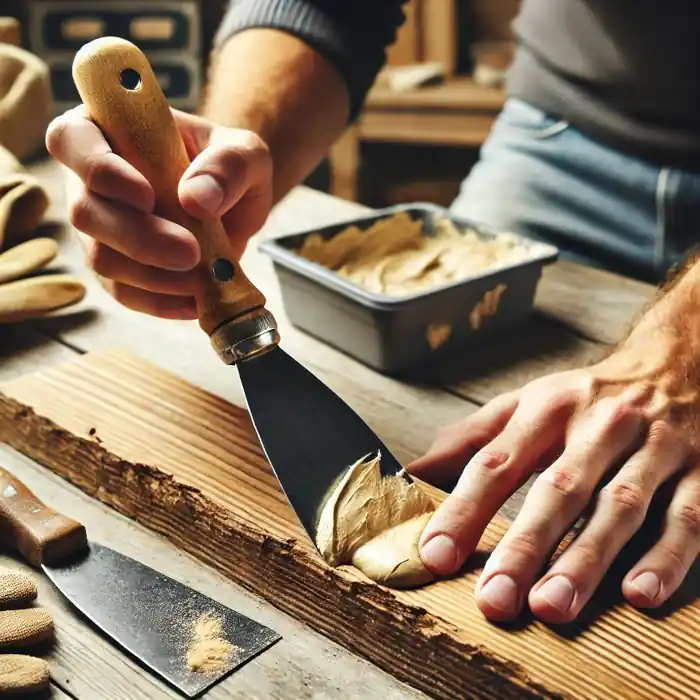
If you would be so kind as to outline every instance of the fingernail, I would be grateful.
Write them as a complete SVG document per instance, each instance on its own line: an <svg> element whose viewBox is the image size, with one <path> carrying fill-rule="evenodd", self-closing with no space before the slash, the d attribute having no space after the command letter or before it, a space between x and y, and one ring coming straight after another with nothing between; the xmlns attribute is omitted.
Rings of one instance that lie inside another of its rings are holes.
<svg viewBox="0 0 700 700"><path fill-rule="evenodd" d="M448 536L440 533L428 541L421 549L420 556L426 566L430 569L445 574L453 572L457 565L457 549L453 539Z"/></svg>
<svg viewBox="0 0 700 700"><path fill-rule="evenodd" d="M195 176L183 183L182 189L182 193L191 198L203 209L212 213L216 212L223 202L224 194L223 190L215 178L207 174L201 174Z"/></svg>
<svg viewBox="0 0 700 700"><path fill-rule="evenodd" d="M544 583L537 592L537 595L543 599L552 607L560 612L564 613L568 611L574 599L575 593L575 588L569 579L563 576L556 576Z"/></svg>
<svg viewBox="0 0 700 700"><path fill-rule="evenodd" d="M511 577L504 574L497 574L489 580L481 590L481 596L493 607L507 614L515 614L518 610L518 590L517 585Z"/></svg>
<svg viewBox="0 0 700 700"><path fill-rule="evenodd" d="M639 575L632 581L632 585L647 598L652 601L656 599L659 594L661 586L660 581L658 576L652 572L644 572Z"/></svg>

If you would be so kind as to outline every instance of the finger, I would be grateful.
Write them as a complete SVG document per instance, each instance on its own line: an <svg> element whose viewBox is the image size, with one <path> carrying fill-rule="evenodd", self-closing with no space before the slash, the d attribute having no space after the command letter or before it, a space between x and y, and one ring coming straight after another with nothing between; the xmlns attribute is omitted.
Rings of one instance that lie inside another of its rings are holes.
<svg viewBox="0 0 700 700"><path fill-rule="evenodd" d="M212 132L212 140L209 146L196 156L181 178L179 193L183 208L192 215L199 218L221 217L236 205L239 212L236 218L236 224L241 230L240 235L250 235L263 225L271 204L271 182L272 164L268 149L262 140L250 131L219 128Z"/></svg>
<svg viewBox="0 0 700 700"><path fill-rule="evenodd" d="M631 604L641 608L655 608L665 602L679 587L700 552L700 465L695 465L693 469L686 473L679 481L666 513L660 538L645 556L632 568L623 581L622 590L624 595Z"/></svg>
<svg viewBox="0 0 700 700"><path fill-rule="evenodd" d="M195 320L198 316L194 298L160 294L147 291L118 282L110 280L102 280L102 284L115 300L125 307L135 311L162 318L177 320Z"/></svg>
<svg viewBox="0 0 700 700"><path fill-rule="evenodd" d="M497 436L510 419L518 404L518 393L513 392L497 397L466 418L439 430L435 439L426 454L415 460L406 467L408 472L431 483L453 483L476 452Z"/></svg>
<svg viewBox="0 0 700 700"><path fill-rule="evenodd" d="M72 202L69 208L69 220L75 228L107 246L140 263L175 271L190 270L200 261L200 248L193 234L182 226L168 220L130 208L120 203L110 202L83 189Z"/></svg>
<svg viewBox="0 0 700 700"><path fill-rule="evenodd" d="M524 596L551 553L590 500L597 484L609 468L629 447L639 433L641 419L636 410L616 401L606 399L599 402L593 410L573 427L566 447L560 459L540 475L531 488L515 521L493 552L484 569L476 590L476 603L487 618L502 620L509 619L518 614L524 601ZM552 585L551 607L557 607L564 615L575 601L576 593L568 579L563 579ZM559 593L554 603L554 593Z"/></svg>
<svg viewBox="0 0 700 700"><path fill-rule="evenodd" d="M140 263L105 245L91 240L86 246L86 254L91 268L101 277L145 290L161 294L180 296L194 296L196 288L196 277L192 274L162 269Z"/></svg>
<svg viewBox="0 0 700 700"><path fill-rule="evenodd" d="M60 162L78 175L89 190L108 199L125 203L145 213L153 210L155 199L153 188L142 174L130 164L113 152L97 125L87 118L85 107L81 105L55 118L49 125L45 139L48 152Z"/></svg>
<svg viewBox="0 0 700 700"><path fill-rule="evenodd" d="M548 572L532 589L529 595L529 603L534 615L548 622L561 623L575 619L594 593L613 561L643 523L653 496L660 485L680 470L687 456L685 444L662 421L651 425L648 439L643 448L632 456L609 483L598 494L594 510L584 530L557 560ZM550 604L547 588L553 586L567 587L568 583L557 583L555 579L562 576L568 579L576 593L573 602L565 612Z"/></svg>
<svg viewBox="0 0 700 700"><path fill-rule="evenodd" d="M474 456L462 474L456 487L440 506L424 530L420 541L421 557L427 568L442 576L454 573L474 550L486 526L498 510L524 479L529 469L553 446L566 423L560 420L561 408L554 400L541 401L537 406L531 401L521 400L504 430Z"/></svg>

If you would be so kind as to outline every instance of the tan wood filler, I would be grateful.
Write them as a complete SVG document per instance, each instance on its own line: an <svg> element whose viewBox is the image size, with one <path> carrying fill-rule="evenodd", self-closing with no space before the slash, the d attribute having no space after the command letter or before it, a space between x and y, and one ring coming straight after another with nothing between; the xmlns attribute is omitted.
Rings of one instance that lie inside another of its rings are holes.
<svg viewBox="0 0 700 700"><path fill-rule="evenodd" d="M378 583L397 588L418 587L434 580L434 576L424 565L419 555L418 544L421 535L435 508L435 504L420 487L399 475L383 477L380 470L381 454L374 456L367 455L350 467L332 493L320 515L316 543L325 560L332 566L351 564Z"/></svg>
<svg viewBox="0 0 700 700"><path fill-rule="evenodd" d="M412 219L408 213L400 212L392 216L381 219L364 231L353 224L327 240L317 232L307 236L296 253L308 260L324 266L371 292L395 296L417 293L439 286L463 280L480 273L523 260L537 254L539 247L536 242L524 247L513 234L503 233L493 237L482 237L472 230L460 231L447 219L437 218L435 235L425 235L421 221Z"/></svg>

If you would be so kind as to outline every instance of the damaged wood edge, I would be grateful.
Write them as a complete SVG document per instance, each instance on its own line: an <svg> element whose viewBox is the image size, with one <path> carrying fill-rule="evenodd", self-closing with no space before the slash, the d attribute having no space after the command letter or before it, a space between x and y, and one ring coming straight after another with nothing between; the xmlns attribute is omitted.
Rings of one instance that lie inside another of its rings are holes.
<svg viewBox="0 0 700 700"><path fill-rule="evenodd" d="M190 485L179 483L170 475L148 465L128 462L109 452L95 441L78 437L28 407L0 392L0 439L121 514L135 520L244 587L408 684L434 697L456 700L471 698L564 700L565 696L530 680L522 667L499 657L492 651L458 641L450 634L451 624L421 608L397 601L391 591L369 582L355 580L341 569L333 570L295 545L295 540L282 541L256 529L219 506ZM382 643L390 637L392 644Z"/></svg>

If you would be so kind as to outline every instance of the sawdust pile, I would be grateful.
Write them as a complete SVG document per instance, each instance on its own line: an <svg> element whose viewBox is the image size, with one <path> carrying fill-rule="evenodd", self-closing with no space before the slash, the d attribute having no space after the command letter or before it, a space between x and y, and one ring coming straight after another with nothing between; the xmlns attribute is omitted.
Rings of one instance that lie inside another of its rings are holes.
<svg viewBox="0 0 700 700"><path fill-rule="evenodd" d="M232 654L240 650L223 637L221 620L210 613L204 613L194 623L191 643L187 653L188 667L191 671L203 673L214 673L219 671L227 665Z"/></svg>

